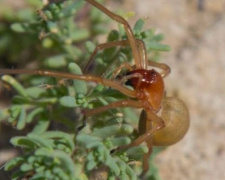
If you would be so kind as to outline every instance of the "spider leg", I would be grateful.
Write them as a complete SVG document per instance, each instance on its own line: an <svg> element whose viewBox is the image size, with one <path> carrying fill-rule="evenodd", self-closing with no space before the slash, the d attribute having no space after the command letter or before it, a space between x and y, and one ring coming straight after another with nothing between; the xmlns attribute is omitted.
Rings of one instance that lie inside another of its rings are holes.
<svg viewBox="0 0 225 180"><path fill-rule="evenodd" d="M148 144L148 152L147 153L143 155L143 170L140 176L141 177L143 177L149 169L149 158L152 153L153 147L153 145Z"/></svg>
<svg viewBox="0 0 225 180"><path fill-rule="evenodd" d="M131 71L135 68L128 63L129 62L125 62L123 63L119 66L119 67L114 70L112 75L112 79L115 79L118 74L119 74L121 70L126 68L127 69L130 71Z"/></svg>
<svg viewBox="0 0 225 180"><path fill-rule="evenodd" d="M113 102L107 105L99 107L94 109L88 110L85 112L85 117L88 117L108 110L117 108L122 107L128 107L139 108L143 108L143 104L140 102L133 100L120 100L122 101Z"/></svg>
<svg viewBox="0 0 225 180"><path fill-rule="evenodd" d="M127 40L123 40L119 41L111 42L104 43L97 45L93 52L92 53L89 59L87 64L86 65L83 70L84 73L88 72L87 71L94 59L94 57L97 53L99 51L104 49L111 48L117 46L127 46L129 45L129 41ZM112 78L113 79L117 76L122 69L126 68L130 71L132 71L134 68L134 66L131 66L128 62L124 62L117 68L113 71ZM147 68L147 65L144 65L147 63L146 58L147 60L147 55L145 50L144 42L141 40L137 39L138 47L141 49L139 50L143 50L143 56L141 56L143 59L143 64L144 68L146 66Z"/></svg>
<svg viewBox="0 0 225 180"><path fill-rule="evenodd" d="M118 147L117 150L123 150L134 147L134 146L138 146L139 145L145 141L149 140L147 139L149 138L157 131L161 129L166 126L165 125L163 119L158 116L152 112L150 111L146 111L147 115L147 118L142 120L147 122L151 121L156 124L156 125L149 129L146 129L145 133L144 133L131 143L127 145Z"/></svg>
<svg viewBox="0 0 225 180"><path fill-rule="evenodd" d="M122 17L110 11L106 8L97 2L93 0L85 0L103 12L107 15L112 19L119 23L123 24L129 42L133 53L135 63L137 68L142 68L141 60L141 56L139 50L137 46L137 41L134 35L130 26L126 20Z"/></svg>
<svg viewBox="0 0 225 180"><path fill-rule="evenodd" d="M148 170L149 168L149 158L152 152L153 146L153 136L151 136L147 138L146 141L145 141L148 148L148 152L147 153L143 155L143 170L140 176L140 179L143 179L143 177ZM152 129L152 121L148 120L148 118L147 114L145 110L143 110L140 115L139 121L139 125L138 129L139 135L143 135L147 130Z"/></svg>
<svg viewBox="0 0 225 180"><path fill-rule="evenodd" d="M122 84L123 84L128 80L132 78L136 78L134 77L138 78L138 81L136 86L137 90L140 86L143 78L142 74L138 73L134 73L134 74L127 75L122 78L120 82Z"/></svg>
<svg viewBox="0 0 225 180"><path fill-rule="evenodd" d="M110 48L117 46L127 46L129 45L129 41L127 40L122 40L120 41L108 42L106 43L98 44L92 53L89 59L87 64L86 65L83 70L84 73L86 73L91 64L93 60L95 55L96 55L98 51L105 49Z"/></svg>
<svg viewBox="0 0 225 180"><path fill-rule="evenodd" d="M147 69L148 63L147 56L147 52L146 47L143 41L144 40L138 39L136 39L137 45L139 52L139 53L143 53L141 55L141 61L143 69Z"/></svg>
<svg viewBox="0 0 225 180"><path fill-rule="evenodd" d="M117 82L112 80L107 79L96 76L90 75L79 75L70 73L58 72L50 71L34 70L16 69L0 69L0 75L7 74L21 74L38 75L51 77L60 78L70 79L79 80L83 80L89 82L94 82L102 84L109 87L113 88L130 97L134 97L135 98L137 97L137 93L135 90L131 90L123 86Z"/></svg>
<svg viewBox="0 0 225 180"><path fill-rule="evenodd" d="M162 77L166 77L169 73L170 75L171 69L170 68L167 64L155 62L153 61L148 61L148 65L154 67L156 67L162 69L162 73L161 71L160 73Z"/></svg>
<svg viewBox="0 0 225 180"><path fill-rule="evenodd" d="M148 148L148 152L143 156L143 170L140 176L141 177L143 177L148 170L149 168L149 158L152 152L153 146L153 134L157 131L161 129L165 126L164 123L163 119L158 116L152 112L150 111L143 110L140 116L139 125L139 132L140 136L135 140L131 143L127 145L121 146L114 150L112 152L128 149L141 144L141 143L146 142ZM154 122L154 127L153 125Z"/></svg>
<svg viewBox="0 0 225 180"><path fill-rule="evenodd" d="M83 121L81 126L79 128L78 126L77 132L84 128L86 125L86 119L90 116L92 116L108 110L117 108L122 107L128 107L139 108L143 108L143 104L137 101L131 100L120 100L122 101L113 102L107 105L99 107L94 109L88 110L85 111L84 114L82 121Z"/></svg>

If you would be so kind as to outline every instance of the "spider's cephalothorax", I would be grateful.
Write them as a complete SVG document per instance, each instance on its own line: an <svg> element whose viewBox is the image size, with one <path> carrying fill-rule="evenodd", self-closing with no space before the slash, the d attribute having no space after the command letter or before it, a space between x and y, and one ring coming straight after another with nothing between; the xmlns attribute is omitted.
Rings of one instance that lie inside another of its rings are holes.
<svg viewBox="0 0 225 180"><path fill-rule="evenodd" d="M144 101L154 109L152 110L158 111L160 107L161 103L164 93L164 84L163 79L159 73L153 69L149 70L143 69L135 69L135 70L127 72L126 75L129 76L133 75L134 77L129 78L126 82L125 84L128 85L132 86L135 90L139 92L140 96L140 99L138 100ZM134 76L135 74L136 76L136 77Z"/></svg>

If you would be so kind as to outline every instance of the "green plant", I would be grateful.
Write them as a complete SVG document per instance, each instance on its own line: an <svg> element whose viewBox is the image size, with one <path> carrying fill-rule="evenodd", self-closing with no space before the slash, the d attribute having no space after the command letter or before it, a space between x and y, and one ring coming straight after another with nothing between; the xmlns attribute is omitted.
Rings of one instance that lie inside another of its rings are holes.
<svg viewBox="0 0 225 180"><path fill-rule="evenodd" d="M63 80L59 81L55 78L35 76L29 76L21 75L16 79L7 75L3 75L2 81L10 85L16 91L16 95L12 99L11 107L0 110L0 120L11 124L19 130L23 129L29 124L33 124L33 126L26 136L12 137L11 142L12 144L23 149L23 154L9 161L5 166L5 170L15 170L12 176L14 180L21 177L30 177L30 179L88 179L92 177L95 169L103 169L102 174L107 171L108 175L108 179L138 179L138 175L141 171L141 166L138 166L143 154L147 152L147 147L143 145L129 149L124 152L111 153L112 150L119 146L130 143L137 135L133 127L138 124L138 117L132 108L116 109L88 118L86 125L82 130L76 131L82 124L82 111L85 109L92 109L126 97L120 93L112 89L99 85L87 84L86 82L75 80ZM85 19L89 18L88 26L80 24L78 20L73 18L79 16L84 5L84 1L66 1L58 3L51 4L38 11L40 13L31 19L12 24L11 28L14 32L21 33L27 37L27 41L34 44L34 47L38 47L38 53L34 50L38 54L32 62L26 61L27 64L35 65L36 69L45 68L56 70L65 71L76 74L82 74L81 67L85 65L96 44L96 36L107 32L107 30L102 31L102 26L110 21L95 8L90 8L90 16L84 15ZM131 62L132 58L130 47L120 48L117 47L104 50L98 53L95 59L95 67L91 69L92 74L101 75L107 78L111 77L113 69L123 62ZM161 34L155 34L154 30L142 30L144 25L144 20L140 19L135 24L133 30L136 37L143 40L152 59L158 59L159 51L168 51L169 47L160 43L163 37ZM123 28L119 26L119 31L113 29L108 35L107 41L113 41L126 38ZM150 179L159 179L156 169L152 163L147 177ZM160 149L155 149L156 154Z"/></svg>

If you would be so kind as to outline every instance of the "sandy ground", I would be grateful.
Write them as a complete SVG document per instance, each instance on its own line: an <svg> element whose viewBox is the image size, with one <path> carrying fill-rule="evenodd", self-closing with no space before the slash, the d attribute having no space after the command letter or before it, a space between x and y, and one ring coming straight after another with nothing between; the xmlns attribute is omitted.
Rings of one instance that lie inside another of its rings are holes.
<svg viewBox="0 0 225 180"><path fill-rule="evenodd" d="M124 0L124 11L132 11L136 12L136 19L139 17L148 17L146 28L153 27L159 32L165 34L165 43L171 46L172 50L168 53L164 53L162 61L170 65L172 69L172 74L166 79L167 95L174 95L178 96L185 101L189 108L191 119L191 125L188 133L182 141L175 145L170 147L162 153L156 158L156 162L160 170L160 174L163 180L221 180L225 179L225 120L224 115L225 109L225 105L224 101L225 97L225 0L205 0L204 10L200 12L197 8L197 0L140 0Z"/></svg>

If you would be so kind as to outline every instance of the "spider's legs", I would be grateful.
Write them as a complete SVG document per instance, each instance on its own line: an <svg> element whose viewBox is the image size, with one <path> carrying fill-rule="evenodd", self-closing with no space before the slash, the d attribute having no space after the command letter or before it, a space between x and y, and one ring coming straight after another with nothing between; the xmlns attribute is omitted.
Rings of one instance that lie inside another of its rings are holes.
<svg viewBox="0 0 225 180"><path fill-rule="evenodd" d="M18 69L0 69L0 75L9 74L21 74L38 75L51 77L67 79L79 80L83 80L87 82L94 82L102 84L109 87L113 88L130 97L137 97L137 93L135 90L131 90L123 86L117 82L112 80L107 79L96 76L90 75L79 75L70 73L60 72L48 71L40 70L36 70Z"/></svg>
<svg viewBox="0 0 225 180"><path fill-rule="evenodd" d="M98 114L105 111L116 108L125 107L141 108L143 108L143 104L137 101L133 100L120 100L122 101L113 102L107 105L99 107L94 109L88 110L85 112L85 116L88 117L93 115Z"/></svg>
<svg viewBox="0 0 225 180"><path fill-rule="evenodd" d="M132 78L138 78L138 81L136 86L137 90L140 86L143 78L142 74L138 73L134 73L134 74L127 75L123 77L120 81L121 84L123 84L127 81Z"/></svg>
<svg viewBox="0 0 225 180"><path fill-rule="evenodd" d="M143 104L137 101L131 100L120 100L122 101L113 102L107 105L99 107L94 109L88 110L85 111L84 114L82 121L83 121L82 124L78 129L78 131L85 127L86 123L86 119L90 116L92 116L108 110L122 107L130 107L139 108L143 108Z"/></svg>
<svg viewBox="0 0 225 180"><path fill-rule="evenodd" d="M151 121L155 123L156 125L157 123L157 125L149 129L146 129L145 133L144 133L131 143L127 145L123 146L117 148L117 150L122 150L127 149L132 147L137 146L144 142L145 141L149 140L147 139L149 138L157 131L161 129L166 126L165 125L163 119L162 119L158 116L152 112L150 111L145 112L147 113L146 119L143 119L143 121L150 122L148 121L152 122Z"/></svg>
<svg viewBox="0 0 225 180"><path fill-rule="evenodd" d="M161 71L160 73L162 77L166 77L171 71L170 67L166 64L162 63L160 63L152 61L148 61L148 65L154 67L161 69L162 69L162 73Z"/></svg>
<svg viewBox="0 0 225 180"><path fill-rule="evenodd" d="M143 177L145 175L149 168L149 158L152 153L153 147L152 143L151 146L149 143L148 145L148 151L145 155L144 153L143 160L143 170L140 176L141 177Z"/></svg>
<svg viewBox="0 0 225 180"><path fill-rule="evenodd" d="M109 42L97 45L95 49L92 53L89 59L87 64L86 65L83 70L83 73L86 73L93 60L95 55L96 55L98 51L105 49L110 48L117 46L127 46L129 45L129 41L127 40L123 40L119 41Z"/></svg>
<svg viewBox="0 0 225 180"><path fill-rule="evenodd" d="M129 62L125 62L123 63L119 66L119 67L114 70L112 75L112 79L115 79L118 74L119 74L121 70L126 68L127 69L130 71L131 71L135 68L128 63Z"/></svg>
<svg viewBox="0 0 225 180"><path fill-rule="evenodd" d="M122 17L116 14L115 14L97 2L93 0L85 0L103 12L107 15L112 19L119 23L123 24L127 35L128 40L132 50L135 63L136 67L141 68L142 68L141 59L140 51L139 50L137 46L137 41L130 26L126 20Z"/></svg>

